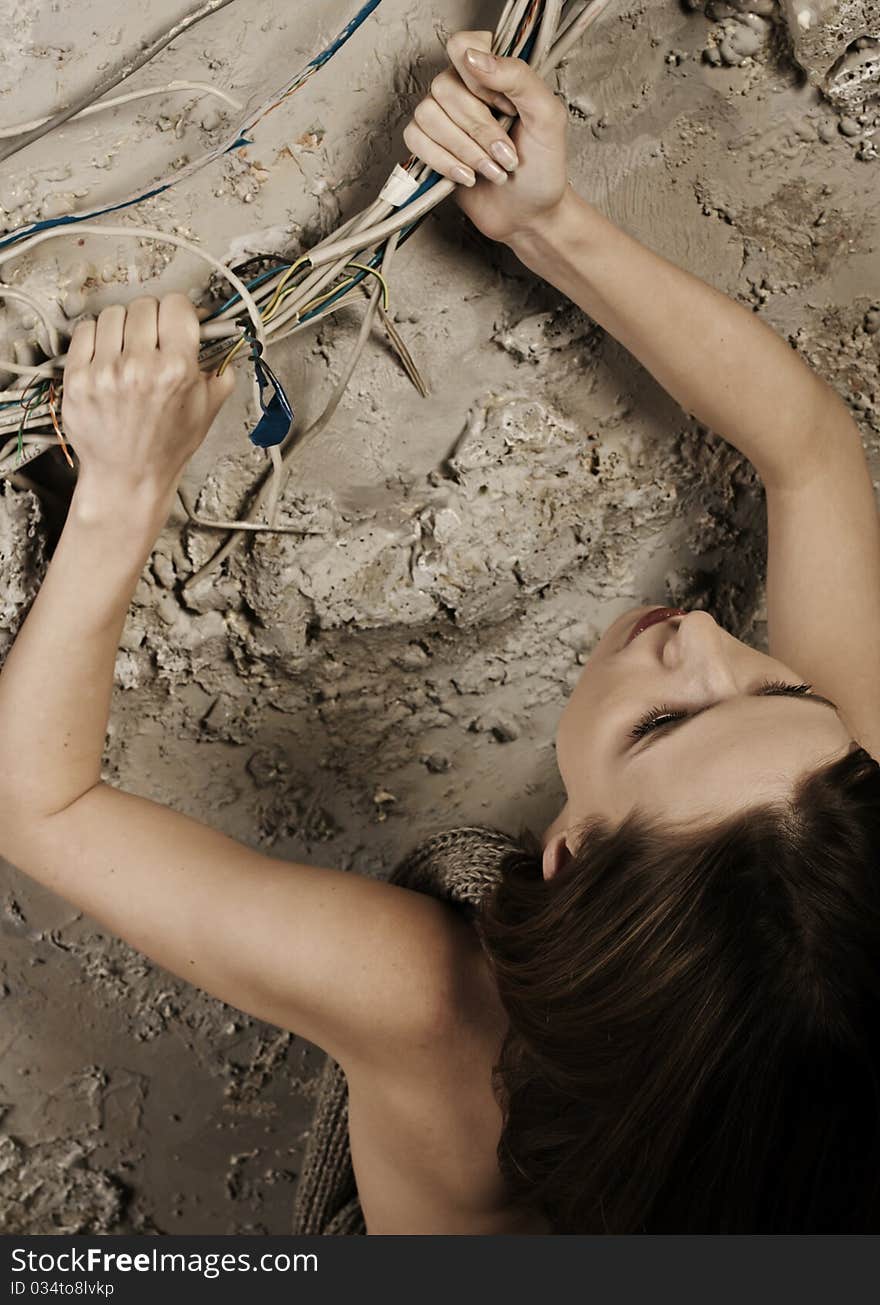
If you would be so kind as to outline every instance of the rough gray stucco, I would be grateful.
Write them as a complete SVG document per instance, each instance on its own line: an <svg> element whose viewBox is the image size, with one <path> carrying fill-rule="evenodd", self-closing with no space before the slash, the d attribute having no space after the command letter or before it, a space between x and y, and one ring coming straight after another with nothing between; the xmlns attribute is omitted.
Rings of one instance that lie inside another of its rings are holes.
<svg viewBox="0 0 880 1305"><path fill-rule="evenodd" d="M762 642L762 498L751 469L720 440L698 429L615 342L502 249L490 245L447 203L399 253L392 284L394 316L432 391L419 398L378 331L329 429L301 455L282 516L309 529L304 539L260 537L182 601L178 584L207 556L212 540L172 517L138 586L119 656L105 772L112 781L170 804L272 854L380 875L422 833L467 820L541 827L561 798L551 750L555 720L595 639L614 614L641 600L703 601L733 632ZM780 331L850 402L877 468L880 449L878 170L880 111L873 74L859 74L857 93L835 82L844 53L867 67L879 25L874 4L816 5L817 25L798 26L796 3L706 4L619 2L554 78L570 109L570 172L579 189L634 235L748 305ZM320 1053L173 980L61 901L5 868L0 913L0 1231L285 1232ZM296 249L363 205L383 182L411 109L445 61L439 35L494 25L500 5L454 0L431 12L407 0L390 0L326 70L260 126L253 146L142 206L128 219L192 235L218 256ZM3 167L0 222L8 227L118 193L205 148L223 126L217 102L187 95L138 102L61 129ZM302 64L352 12L351 0L289 5L241 0L178 41L136 79L143 86L185 77L212 81L249 100ZM142 14L92 0L52 5L9 0L8 44L0 58L0 119L12 122L49 109L139 39ZM169 247L67 236L4 268L5 278L54 300L57 320L150 290L204 289L204 267ZM187 471L186 484L208 514L234 512L263 458L248 444L248 387L243 383ZM46 510L29 490L8 489L0 511L1 655L34 593L46 554ZM356 336L359 318L349 309L271 354L306 420L321 411ZM35 331L17 304L0 307L2 354L26 357ZM179 0L151 7L150 31L179 14Z"/></svg>

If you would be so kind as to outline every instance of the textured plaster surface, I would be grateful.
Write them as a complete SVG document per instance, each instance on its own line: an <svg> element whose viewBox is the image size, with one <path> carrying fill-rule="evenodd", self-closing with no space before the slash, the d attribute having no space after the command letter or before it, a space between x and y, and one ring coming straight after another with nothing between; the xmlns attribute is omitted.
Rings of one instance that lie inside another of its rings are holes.
<svg viewBox="0 0 880 1305"><path fill-rule="evenodd" d="M484 241L449 203L400 252L392 281L395 319L432 389L427 401L416 394L378 331L329 429L301 455L281 516L308 534L258 538L183 600L179 585L210 552L211 540L173 516L139 582L119 653L105 775L273 854L381 876L418 836L467 820L540 829L561 802L551 747L556 719L594 641L618 611L644 600L704 603L733 633L763 642L762 497L751 468L718 438L698 428L613 339L501 249ZM840 65L868 67L879 25L874 3L812 4L816 22L804 27L797 5L623 0L553 78L570 111L570 173L579 189L634 235L749 306L782 333L844 396L861 426L876 475L880 442L879 106L870 69L841 94ZM9 867L0 881L0 1232L285 1232L321 1053L174 980ZM451 0L439 9L390 0L326 70L260 126L253 144L122 219L187 234L219 256L298 250L363 205L383 182L410 111L444 61L441 38L457 28L494 26L498 5ZM220 102L180 95L136 103L64 128L1 168L0 222L7 227L121 193L203 150L225 126ZM26 120L79 90L142 36L143 11L92 1L6 0L7 40L0 58L0 121ZM241 0L172 45L133 85L208 79L248 101L301 65L350 16L350 0L289 5ZM203 266L170 246L71 235L3 268L4 277L50 300L57 323L146 291L206 290ZM59 463L38 492L10 487L0 503L0 657L39 586L66 486ZM243 383L185 474L206 514L234 513L263 460L248 442L248 387ZM351 309L278 346L271 357L306 421L321 410L355 340L359 319ZM17 304L0 307L2 354L35 357L35 328ZM150 32L179 15L182 5L163 0L150 8Z"/></svg>

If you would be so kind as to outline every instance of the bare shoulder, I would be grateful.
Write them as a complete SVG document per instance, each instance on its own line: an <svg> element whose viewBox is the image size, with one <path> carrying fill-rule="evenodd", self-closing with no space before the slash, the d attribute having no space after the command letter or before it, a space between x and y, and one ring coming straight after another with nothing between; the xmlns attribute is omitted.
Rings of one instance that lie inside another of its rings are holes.
<svg viewBox="0 0 880 1305"><path fill-rule="evenodd" d="M550 1231L543 1220L514 1211L499 1170L496 1153L503 1120L490 1080L508 1024L491 973L474 930L468 926L464 935L455 930L460 969L457 983L448 989L455 996L442 1018L411 1053L392 1064L355 1065L346 1071L349 1083L349 1126L353 1167L369 1233L434 1233L467 1234L533 1233Z"/></svg>
<svg viewBox="0 0 880 1305"><path fill-rule="evenodd" d="M476 1046L487 1050L499 1046L506 1022L488 962L474 926L462 912L450 904L428 894L391 884L383 884L385 919L392 934L403 937L392 957L381 953L374 957L373 987L375 1028L398 1023L396 1016L403 989L420 989L423 996L410 1002L416 1015L400 1026L397 1038L375 1038L354 1044L340 1060L348 1076L375 1080L400 1076L402 1058L410 1074L434 1081L441 1067L437 1063L437 1047L469 1054Z"/></svg>

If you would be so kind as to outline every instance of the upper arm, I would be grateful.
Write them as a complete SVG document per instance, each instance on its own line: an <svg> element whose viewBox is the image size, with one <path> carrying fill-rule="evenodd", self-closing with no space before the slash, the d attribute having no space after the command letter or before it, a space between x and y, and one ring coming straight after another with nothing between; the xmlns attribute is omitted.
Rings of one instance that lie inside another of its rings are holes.
<svg viewBox="0 0 880 1305"><path fill-rule="evenodd" d="M448 1002L465 924L448 906L423 894L351 873L287 862L262 855L181 814L102 784L14 841L11 854L18 865L164 967L236 1007L315 1042L345 1066L350 1058L360 1064L417 1053L436 1027Z"/></svg>
<svg viewBox="0 0 880 1305"><path fill-rule="evenodd" d="M880 517L858 429L835 395L827 422L813 456L801 460L788 482L767 486L768 532L768 620L770 652L836 703L854 738L876 756L880 756Z"/></svg>

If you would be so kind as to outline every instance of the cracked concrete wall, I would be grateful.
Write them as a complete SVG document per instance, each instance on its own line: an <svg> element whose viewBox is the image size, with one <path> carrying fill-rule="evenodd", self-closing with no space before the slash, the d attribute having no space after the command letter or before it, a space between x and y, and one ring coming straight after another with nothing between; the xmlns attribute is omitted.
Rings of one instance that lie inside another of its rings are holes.
<svg viewBox="0 0 880 1305"><path fill-rule="evenodd" d="M691 422L619 345L504 251L481 239L447 203L400 253L393 278L393 315L432 389L427 401L414 391L378 331L329 429L301 454L281 516L309 533L256 539L182 600L179 584L209 555L211 540L173 516L140 580L120 648L105 773L110 780L169 804L271 853L381 876L418 836L470 820L540 828L561 801L551 748L556 718L598 633L624 607L653 599L705 605L736 634L763 641L763 500L752 470L732 449ZM867 74L847 99L824 82L844 51L869 55L878 32L872 5L838 5L835 43L807 45L810 30L770 0L680 7L674 0L618 2L553 80L570 109L571 174L580 190L632 233L749 306L780 331L844 396L861 426L876 472L880 445L877 99ZM176 981L9 867L4 870L0 916L0 1231L285 1232L321 1053ZM407 0L388 0L332 64L259 128L253 145L139 208L130 220L191 234L217 255L297 250L364 204L382 183L410 110L445 61L439 37L461 27L492 27L498 4L456 0L428 13ZM204 149L224 123L214 101L186 96L132 104L54 134L3 169L0 218L6 227L121 192ZM301 64L349 17L350 0L296 6L240 0L165 51L137 85L187 77L213 81L249 102ZM140 18L94 0L55 7L14 0L0 70L2 120L19 121L51 106L138 39ZM143 291L205 290L203 267L170 247L65 236L3 269L7 279L52 300L57 321ZM58 467L44 474L39 492L8 487L0 514L3 654L39 582L66 484ZM186 484L206 514L234 512L263 458L250 444L244 383L186 472ZM358 316L351 309L274 348L272 359L307 422L321 411L357 334ZM14 304L0 310L3 349L32 355L33 326ZM179 4L164 0L150 12L152 29L177 15Z"/></svg>

